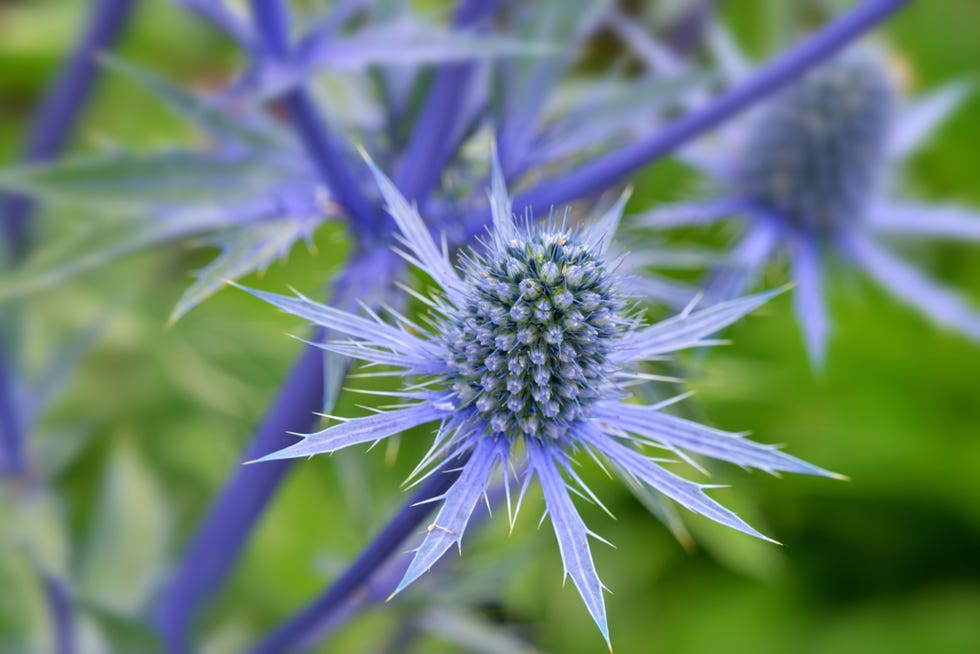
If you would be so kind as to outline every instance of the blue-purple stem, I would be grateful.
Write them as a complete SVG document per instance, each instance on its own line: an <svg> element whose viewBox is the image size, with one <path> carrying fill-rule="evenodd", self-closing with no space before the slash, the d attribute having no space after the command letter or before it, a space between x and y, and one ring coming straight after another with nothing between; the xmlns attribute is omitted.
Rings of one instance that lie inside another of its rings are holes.
<svg viewBox="0 0 980 654"><path fill-rule="evenodd" d="M453 141L468 86L471 82L475 71L475 64L462 63L446 65L440 68L433 81L424 105L413 128L411 137L401 156L393 178L403 195L410 201L416 201L421 209L429 195L439 182L446 163L455 145ZM492 14L499 4L497 0L464 0L457 9L454 24L458 27L468 27Z"/></svg>
<svg viewBox="0 0 980 654"><path fill-rule="evenodd" d="M747 80L711 101L703 107L688 113L649 137L591 161L564 175L546 180L517 195L512 202L517 211L529 206L537 213L604 191L627 175L673 152L679 147L789 84L810 68L824 60L907 4L911 0L867 0L761 69ZM489 215L488 211L468 224L467 239L482 232Z"/></svg>
<svg viewBox="0 0 980 654"><path fill-rule="evenodd" d="M29 127L21 158L24 163L37 163L49 161L61 151L77 123L97 81L99 68L94 55L111 47L119 38L135 4L135 0L98 0L76 45L63 68L36 110L35 117ZM16 361L12 353L3 349L10 346L0 332L0 449L0 472L9 476L25 476L28 468L23 420L18 411L15 392ZM16 263L25 257L29 247L29 223L34 204L26 195L13 194L0 197L0 247L6 249L12 262Z"/></svg>
<svg viewBox="0 0 980 654"><path fill-rule="evenodd" d="M24 478L28 469L25 442L25 427L21 410L17 401L16 385L16 363L6 350L8 346L3 340L3 330L0 328L0 449L0 476L12 478Z"/></svg>
<svg viewBox="0 0 980 654"><path fill-rule="evenodd" d="M388 224L385 217L378 207L365 196L357 176L352 172L354 159L341 145L335 142L312 98L303 87L299 86L286 93L282 99L283 105L290 120L309 156L329 190L333 200L344 208L348 216L351 227L362 242L378 235L382 225ZM284 0L252 0L251 5L255 27L263 41L266 55L281 62L287 62L291 54L289 39L289 18Z"/></svg>
<svg viewBox="0 0 980 654"><path fill-rule="evenodd" d="M52 576L43 573L41 579L45 596L51 615L50 617L53 625L53 654L73 654L78 650L75 646L74 625L74 614L70 592L63 582Z"/></svg>
<svg viewBox="0 0 980 654"><path fill-rule="evenodd" d="M434 503L426 501L444 494L457 478L469 454L464 454L451 459L426 479L408 501L340 577L322 594L299 613L273 631L251 650L252 654L274 654L291 651L310 645L324 626L328 625L334 611L342 607L346 599L358 591L401 545L407 538L417 531L435 507Z"/></svg>
<svg viewBox="0 0 980 654"><path fill-rule="evenodd" d="M367 199L360 188L359 179L350 171L357 161L333 142L310 95L304 89L296 89L287 93L283 100L284 106L310 157L324 180L328 182L332 198L345 209L352 228L362 241L378 235L382 225L386 224L387 220L378 207Z"/></svg>
<svg viewBox="0 0 980 654"><path fill-rule="evenodd" d="M395 171L394 181L407 199L418 203L421 210L430 192L438 183L453 146L452 139L463 102L466 88L473 76L474 64L454 64L445 66L434 78L424 110L420 112L409 141ZM419 166L420 161L431 162L431 165Z"/></svg>
<svg viewBox="0 0 980 654"><path fill-rule="evenodd" d="M32 163L47 162L61 151L76 125L93 89L99 73L97 54L112 47L121 35L137 0L96 0L85 29L58 77L49 88L44 98L35 111L35 117L30 126L22 153L22 161ZM24 195L9 195L0 203L0 226L15 260L23 257L27 250L29 241L27 225L34 204Z"/></svg>
<svg viewBox="0 0 980 654"><path fill-rule="evenodd" d="M328 615L324 615L305 639L312 645L314 641L321 642L328 639L334 631L354 618L371 605L385 602L395 590L406 572L412 558L408 556L399 557L391 556L358 588L353 591L344 599L332 607ZM400 595L392 600L397 601Z"/></svg>
<svg viewBox="0 0 980 654"><path fill-rule="evenodd" d="M408 556L392 556L369 577L356 592L352 592L343 602L332 608L330 614L325 616L317 626L315 633L311 633L309 639L311 646L313 638L318 642L328 639L332 632L361 613L373 604L379 604L387 601L403 578L412 559ZM467 524L467 533L473 533L490 515L490 510L483 510L483 503L479 503ZM491 489L487 494L487 507L497 507L506 500L506 492L502 484ZM448 552L426 573L427 576L438 575L452 559ZM396 601L403 595L399 595L392 600Z"/></svg>

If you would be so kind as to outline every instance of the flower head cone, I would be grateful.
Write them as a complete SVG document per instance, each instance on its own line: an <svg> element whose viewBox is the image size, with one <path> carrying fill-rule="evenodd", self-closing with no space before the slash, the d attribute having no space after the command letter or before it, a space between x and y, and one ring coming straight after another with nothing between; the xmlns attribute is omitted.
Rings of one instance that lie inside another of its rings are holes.
<svg viewBox="0 0 980 654"><path fill-rule="evenodd" d="M733 264L722 268L709 284L709 297L719 301L738 296L777 254L787 254L796 286L795 308L810 358L818 367L823 364L829 327L822 284L828 256L835 255L863 270L899 299L907 302L935 321L980 341L980 313L948 288L944 288L892 253L881 241L885 238L934 236L970 241L980 240L980 216L959 207L907 203L893 198L894 177L901 163L915 151L965 97L968 87L957 82L917 101L905 101L885 53L867 47L850 51L814 70L761 106L748 121L722 133L718 142L690 149L687 160L722 184L722 195L711 200L655 209L640 221L661 227L710 223L735 215L747 218L745 234L733 249Z"/></svg>
<svg viewBox="0 0 980 654"><path fill-rule="evenodd" d="M439 459L466 460L457 480L442 497L439 509L396 592L428 570L450 547L459 545L470 516L496 471L522 470L520 498L535 477L540 485L566 570L607 642L609 637L601 583L591 557L590 532L575 508L571 492L595 498L571 465L576 455L614 462L617 469L695 512L755 537L766 538L704 492L707 487L672 473L641 451L649 445L685 456L693 453L763 470L829 475L826 471L763 445L662 412L661 407L630 403L627 387L642 378L636 369L643 361L709 343L706 338L769 300L773 291L686 312L653 325L643 325L606 252L619 218L622 202L589 227L571 228L558 221L515 222L499 168L495 165L491 194L493 222L489 237L477 250L460 255L460 270L452 265L444 248L437 246L419 215L380 171L373 169L389 210L399 229L405 258L429 274L442 290L437 297L418 296L431 308L428 330L398 315L394 325L376 316L361 317L299 297L289 297L252 290L254 296L348 338L320 346L369 363L397 367L418 381L398 396L406 402L403 407L340 422L270 455L263 460L308 456L381 440L427 422L436 425L434 443L418 469L431 469Z"/></svg>

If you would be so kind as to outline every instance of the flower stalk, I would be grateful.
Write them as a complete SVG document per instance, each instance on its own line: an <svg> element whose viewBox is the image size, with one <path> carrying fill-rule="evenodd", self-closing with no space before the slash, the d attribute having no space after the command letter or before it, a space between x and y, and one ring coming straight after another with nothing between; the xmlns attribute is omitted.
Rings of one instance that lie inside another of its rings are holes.
<svg viewBox="0 0 980 654"><path fill-rule="evenodd" d="M58 76L50 86L35 112L35 118L28 127L21 158L24 163L40 163L52 160L62 151L79 121L99 78L100 69L95 55L113 47L121 37L136 5L135 0L97 0L79 39ZM27 430L26 420L18 401L17 355L10 331L16 316L13 310L3 314L11 320L0 325L0 475L25 482L30 478L30 469L26 446ZM17 266L27 255L31 244L29 225L35 206L34 201L25 195L11 194L0 198L0 259ZM40 577L52 627L52 647L57 654L73 654L76 650L73 603L70 589L62 579L42 571Z"/></svg>
<svg viewBox="0 0 980 654"><path fill-rule="evenodd" d="M29 127L21 159L27 163L38 163L51 160L62 150L77 123L98 79L100 69L95 57L98 53L112 47L120 37L135 5L135 0L98 0L78 42L58 77L50 87L36 112L36 117ZM24 477L28 468L23 420L16 403L16 360L5 338L0 338L0 467L0 471L9 476ZM11 194L0 198L0 247L6 251L10 261L15 263L24 259L29 249L29 222L35 203L25 195Z"/></svg>
<svg viewBox="0 0 980 654"><path fill-rule="evenodd" d="M406 197L419 203L424 209L424 201L437 185L446 162L451 152L467 87L472 81L475 69L474 64L452 64L440 69L434 79L424 106L400 161L400 166L393 179ZM456 27L474 24L492 13L499 4L498 0L464 0L458 9L454 20ZM418 161L426 161L429 165L419 166Z"/></svg>
<svg viewBox="0 0 980 654"><path fill-rule="evenodd" d="M418 489L339 578L320 596L310 603L301 611L270 633L251 650L252 654L272 654L299 649L311 645L322 627L329 626L331 617L336 609L343 607L343 602L364 585L401 545L408 537L417 532L435 507L432 500L441 496L455 483L467 461L469 455L465 453L448 461L420 484Z"/></svg>
<svg viewBox="0 0 980 654"><path fill-rule="evenodd" d="M49 161L61 152L75 127L98 79L100 68L96 58L99 53L112 47L119 39L136 4L136 0L97 0L84 31L62 70L35 111L35 118L28 129L27 139L22 152L22 161L32 163ZM29 240L27 225L34 203L24 195L9 195L0 202L0 227L13 260L19 260L26 254Z"/></svg>
<svg viewBox="0 0 980 654"><path fill-rule="evenodd" d="M74 622L74 613L71 592L64 582L49 574L42 574L41 578L44 594L50 610L53 629L53 645L55 654L73 654L77 652Z"/></svg>
<svg viewBox="0 0 980 654"><path fill-rule="evenodd" d="M311 160L316 167L334 200L346 210L352 228L362 241L371 235L377 235L385 221L375 206L367 199L357 178L352 172L351 161L331 135L328 127L307 91L300 86L287 92L282 99L287 114ZM252 0L251 5L256 28L264 43L266 55L277 61L286 61L290 55L288 10L285 3L280 0Z"/></svg>

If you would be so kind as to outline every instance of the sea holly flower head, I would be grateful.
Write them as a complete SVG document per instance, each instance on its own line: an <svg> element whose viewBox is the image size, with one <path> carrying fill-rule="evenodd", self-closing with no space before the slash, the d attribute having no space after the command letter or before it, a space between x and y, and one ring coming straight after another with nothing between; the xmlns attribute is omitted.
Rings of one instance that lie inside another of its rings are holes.
<svg viewBox="0 0 980 654"><path fill-rule="evenodd" d="M460 255L462 276L430 235L418 213L372 163L381 191L400 232L405 258L425 271L442 289L436 297L417 294L431 309L429 330L400 315L393 326L375 315L361 317L308 300L252 290L253 295L348 338L317 346L371 363L397 367L418 381L396 395L406 402L402 407L333 425L261 460L303 457L381 440L424 423L437 423L434 443L418 468L438 471L438 459L464 460L458 480L439 498L443 502L396 591L400 591L426 571L453 545L459 545L469 518L497 469L522 471L521 500L532 478L538 478L565 566L605 639L609 638L601 584L592 561L588 529L572 503L571 489L596 499L571 465L576 454L607 460L631 480L646 485L695 512L758 538L766 537L704 493L707 487L677 476L641 451L647 445L672 450L682 457L698 454L764 470L826 475L830 473L761 444L662 412L663 405L643 406L629 402L629 386L644 379L637 366L649 359L709 343L706 338L767 301L776 291L738 299L648 325L630 302L607 248L625 202L619 202L594 224L574 229L560 220L515 222L499 166L493 169L491 200L493 223L490 235L477 250Z"/></svg>
<svg viewBox="0 0 980 654"><path fill-rule="evenodd" d="M845 222L858 220L864 213L870 190L877 185L895 107L895 89L887 67L870 51L855 51L811 72L760 111L738 156L734 171L735 181L745 198L767 208L796 228L816 232L826 232Z"/></svg>
<svg viewBox="0 0 980 654"><path fill-rule="evenodd" d="M465 263L466 302L448 319L444 349L453 392L460 409L474 408L487 433L511 439L540 435L558 440L610 383L609 349L627 326L623 302L615 293L610 269L584 241L582 232L551 222L545 229L528 223L505 234L496 233L485 254L474 254Z"/></svg>
<svg viewBox="0 0 980 654"><path fill-rule="evenodd" d="M827 258L837 256L865 271L896 297L914 306L935 321L980 341L980 313L948 288L943 288L879 243L881 238L934 236L971 241L980 240L980 215L954 205L934 206L893 199L893 189L900 166L965 98L969 87L955 82L919 100L905 99L885 52L867 46L844 53L817 68L758 108L750 118L722 129L715 141L696 144L681 154L686 160L721 184L718 198L659 207L638 218L637 223L659 228L713 223L733 215L745 218L745 234L732 250L731 263L718 268L707 287L710 301L724 301L740 295L777 255L787 253L795 288L795 308L810 358L817 367L824 363L829 324L822 287Z"/></svg>

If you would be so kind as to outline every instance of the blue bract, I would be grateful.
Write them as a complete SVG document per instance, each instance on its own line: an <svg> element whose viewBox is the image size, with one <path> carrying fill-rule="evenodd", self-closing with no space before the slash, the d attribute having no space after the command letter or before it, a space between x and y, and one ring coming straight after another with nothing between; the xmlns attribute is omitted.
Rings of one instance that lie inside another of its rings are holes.
<svg viewBox="0 0 980 654"><path fill-rule="evenodd" d="M299 297L249 291L263 300L348 338L319 346L374 364L401 368L405 375L425 380L396 395L407 403L396 409L340 422L261 460L282 459L332 452L355 444L374 443L424 423L438 423L435 440L418 470L433 469L441 458L466 458L460 477L440 499L443 503L396 592L428 570L451 546L459 544L471 514L495 472L516 469L515 461L525 461L520 497L535 476L539 481L565 566L605 638L609 638L601 584L592 561L588 530L571 501L571 486L595 498L571 466L571 457L580 453L615 463L617 469L695 512L756 537L766 538L704 492L707 487L677 476L641 451L647 445L674 451L683 458L690 452L758 469L831 476L826 471L761 444L661 412L662 405L644 406L629 402L628 385L643 378L636 368L649 359L709 343L708 337L766 302L777 290L686 312L648 327L625 299L624 279L615 274L615 262L606 261L607 248L624 203L619 203L592 225L574 230L557 221L515 223L499 166L494 166L491 199L494 226L481 251L462 254L463 275L452 266L445 249L437 246L419 215L381 172L372 166L388 208L400 231L405 258L425 271L442 288L438 297L417 296L430 307L431 332L399 315L396 327L375 316L361 317Z"/></svg>

